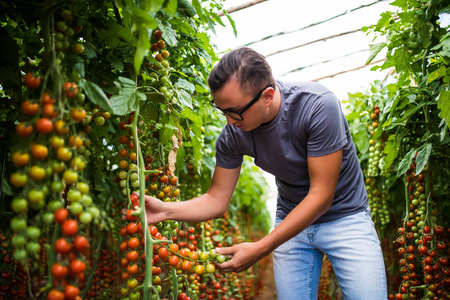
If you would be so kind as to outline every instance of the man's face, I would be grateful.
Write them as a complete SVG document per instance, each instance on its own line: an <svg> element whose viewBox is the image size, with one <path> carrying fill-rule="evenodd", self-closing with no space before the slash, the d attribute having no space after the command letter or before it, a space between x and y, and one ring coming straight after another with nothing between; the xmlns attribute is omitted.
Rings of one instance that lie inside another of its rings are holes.
<svg viewBox="0 0 450 300"><path fill-rule="evenodd" d="M268 87L262 90L256 95L245 95L241 92L239 82L232 78L228 83L226 83L220 91L212 94L214 101L214 105L222 111L226 117L228 125L232 125L237 127L244 131L251 131L260 125L264 116L263 110L265 102L261 101Z"/></svg>

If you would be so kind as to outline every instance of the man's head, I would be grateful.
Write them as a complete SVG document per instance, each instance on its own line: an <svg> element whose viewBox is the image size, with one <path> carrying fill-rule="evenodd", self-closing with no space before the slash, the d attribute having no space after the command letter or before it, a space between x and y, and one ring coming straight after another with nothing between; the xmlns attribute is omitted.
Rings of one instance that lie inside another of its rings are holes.
<svg viewBox="0 0 450 300"><path fill-rule="evenodd" d="M233 125L245 131L249 131L254 129L264 123L270 122L277 114L279 107L279 96L275 94L276 86L271 70L271 68L263 56L250 48L239 48L226 54L215 67L208 78L208 82L214 99L211 104L226 116L228 125Z"/></svg>
<svg viewBox="0 0 450 300"><path fill-rule="evenodd" d="M208 79L208 83L212 93L219 91L227 83L232 79L234 79L239 83L243 94L254 95L270 83L275 84L270 65L262 55L250 48L246 47L242 47L231 51L224 55L209 75Z"/></svg>

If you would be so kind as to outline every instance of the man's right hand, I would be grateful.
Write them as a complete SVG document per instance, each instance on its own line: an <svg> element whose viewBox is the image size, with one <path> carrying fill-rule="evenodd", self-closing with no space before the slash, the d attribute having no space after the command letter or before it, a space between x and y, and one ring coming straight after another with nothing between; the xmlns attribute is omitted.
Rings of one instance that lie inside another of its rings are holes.
<svg viewBox="0 0 450 300"><path fill-rule="evenodd" d="M166 220L166 217L164 211L164 202L158 199L148 195L144 195L145 203L146 217L148 225L149 224L155 224L162 221ZM139 193L135 191L132 193L136 195L139 197Z"/></svg>

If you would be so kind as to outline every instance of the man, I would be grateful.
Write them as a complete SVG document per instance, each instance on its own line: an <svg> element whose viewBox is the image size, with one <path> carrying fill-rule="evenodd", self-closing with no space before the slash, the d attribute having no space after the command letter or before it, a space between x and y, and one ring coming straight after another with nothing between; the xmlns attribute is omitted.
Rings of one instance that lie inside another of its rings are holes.
<svg viewBox="0 0 450 300"><path fill-rule="evenodd" d="M345 299L357 300L366 299L370 300L387 299L387 293L384 263L379 241L370 214L362 173L347 123L337 98L328 90L319 84L303 82L293 84L274 80L271 69L264 57L250 48L243 47L227 53L215 67L208 78L213 100L211 104L226 116L227 122L216 143L216 166L208 192L189 201L175 202L164 202L146 195L146 211L149 224L168 219L195 222L221 217L227 209L239 176L244 154L254 158L255 164L275 176L278 189L277 214L276 226L265 238L253 243L244 243L225 248L217 249L218 253L231 256L230 260L217 266L224 272L238 272L246 270L256 262L273 251L274 257L274 270L278 299L292 300L299 299L317 299L323 254L326 253L332 264Z"/></svg>

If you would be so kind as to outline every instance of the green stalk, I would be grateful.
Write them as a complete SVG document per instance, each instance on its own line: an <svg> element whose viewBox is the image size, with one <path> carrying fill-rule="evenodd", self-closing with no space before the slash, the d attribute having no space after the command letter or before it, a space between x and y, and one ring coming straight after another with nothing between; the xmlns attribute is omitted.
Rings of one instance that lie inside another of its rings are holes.
<svg viewBox="0 0 450 300"><path fill-rule="evenodd" d="M138 138L137 130L137 126L139 115L140 106L138 105L134 113L134 117L131 126L133 138L136 149L136 153L138 157L138 167L139 189L139 205L140 213L139 218L143 224L143 228L145 244L145 255L146 259L145 266L145 276L143 294L143 299L151 299L150 290L157 291L153 286L152 279L152 265L151 260L153 256L153 242L150 234L146 217L145 208L145 165ZM158 293L154 293L157 295L157 299L159 299Z"/></svg>
<svg viewBox="0 0 450 300"><path fill-rule="evenodd" d="M86 294L89 289L90 289L94 275L95 275L95 270L97 266L99 258L101 251L101 247L104 235L105 235L105 231L102 231L102 233L99 240L95 257L94 263L92 267L91 273L87 282L85 290L83 291L81 296L83 300L84 299L85 299Z"/></svg>

